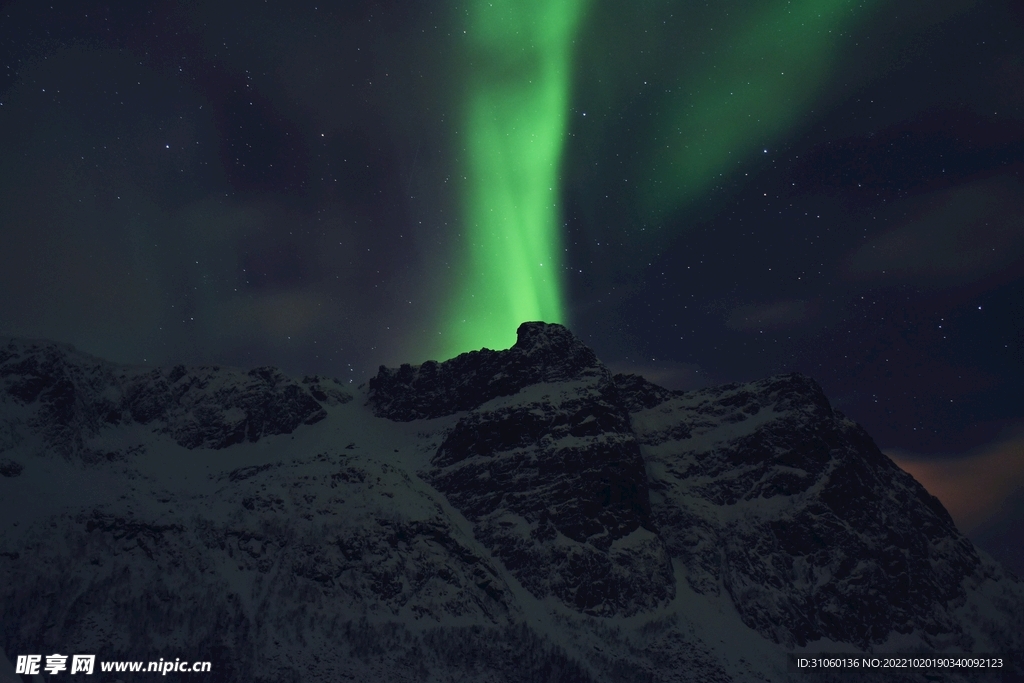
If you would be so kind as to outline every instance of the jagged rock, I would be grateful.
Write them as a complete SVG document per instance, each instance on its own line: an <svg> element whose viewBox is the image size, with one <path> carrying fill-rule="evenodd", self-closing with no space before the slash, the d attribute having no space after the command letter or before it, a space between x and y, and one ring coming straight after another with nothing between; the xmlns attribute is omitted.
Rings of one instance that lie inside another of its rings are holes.
<svg viewBox="0 0 1024 683"><path fill-rule="evenodd" d="M624 407L630 411L637 411L642 409L654 407L683 392L666 389L652 383L638 375L624 374L616 374L613 378L619 390Z"/></svg>
<svg viewBox="0 0 1024 683"><path fill-rule="evenodd" d="M537 598L555 595L566 604L589 614L631 614L668 602L675 593L670 559L653 525L643 458L609 376L597 376L574 384L571 391L553 391L539 400L535 395L519 401L503 400L473 411L458 421L434 455L428 478L475 526L475 534Z"/></svg>
<svg viewBox="0 0 1024 683"><path fill-rule="evenodd" d="M473 352L440 364L428 363L391 370L383 367L370 384L370 404L378 415L402 421L468 411L448 434L434 456L428 478L474 524L475 534L538 599L553 595L567 605L589 614L630 614L665 603L675 595L670 559L652 523L644 464L619 390L607 368L561 324L525 323L519 327L517 343L510 350ZM525 387L551 387L526 393Z"/></svg>
<svg viewBox="0 0 1024 683"><path fill-rule="evenodd" d="M248 372L214 366L187 369L183 366L155 370L121 367L78 352L71 347L47 342L9 341L0 348L0 379L4 384L1 394L21 406L36 406L29 427L43 435L48 446L65 455L85 452L85 441L107 429L133 422L151 426L187 448L223 448L245 441L254 442L265 436L292 433L299 425L316 423L327 415L315 395L336 406L352 399L335 380L332 387L318 377L307 378L306 386L285 377L274 368L257 368Z"/></svg>
<svg viewBox="0 0 1024 683"><path fill-rule="evenodd" d="M430 361L418 366L403 365L395 370L381 366L377 375L369 381L369 402L376 415L402 421L439 417L473 409L496 397L513 395L526 386L544 382L562 382L605 372L593 352L561 325L529 321L518 328L516 345L505 351L482 350L470 352L441 363Z"/></svg>
<svg viewBox="0 0 1024 683"><path fill-rule="evenodd" d="M265 436L291 433L301 424L314 424L326 417L326 412L310 391L320 392L318 383L306 388L285 377L273 367L257 368L243 374L236 370L204 367L187 370L182 365L166 370L154 370L127 383L118 409L140 424L162 423L157 430L169 435L186 448L206 447L220 449L245 441L254 442Z"/></svg>
<svg viewBox="0 0 1024 683"><path fill-rule="evenodd" d="M0 396L22 406L37 405L25 427L44 436L49 446L66 456L81 449L84 435L97 433L115 406L105 393L106 389L115 385L114 368L112 364L76 352L72 347L45 342L24 342L11 340L0 346L0 380L4 384ZM8 419L8 424L13 424L16 420L12 414Z"/></svg>
<svg viewBox="0 0 1024 683"><path fill-rule="evenodd" d="M117 366L50 342L0 341L0 508L12 523L0 526L0 644L6 653L95 652L105 659L144 660L170 652L215 662L207 681L465 680L522 683L539 680L595 682L788 680L785 654L794 649L1010 653L1024 651L1024 586L962 537L939 502L881 453L864 430L834 409L812 379L796 374L687 392L669 391L633 375L613 375L562 326L526 322L511 350L473 352L445 362L381 370L356 402L339 382L309 375L298 382L269 367L246 371L214 367L145 369ZM918 672L885 672L885 681L920 681ZM968 681L972 672L946 672L943 680Z"/></svg>
<svg viewBox="0 0 1024 683"><path fill-rule="evenodd" d="M22 464L9 458L0 459L0 475L7 477L15 477L20 476L24 468Z"/></svg>
<svg viewBox="0 0 1024 683"><path fill-rule="evenodd" d="M302 384L307 385L311 395L318 401L323 402L331 406L343 405L353 399L352 395L339 388L344 385L340 380L336 379L329 380L315 375L303 377Z"/></svg>
<svg viewBox="0 0 1024 683"><path fill-rule="evenodd" d="M779 643L801 646L822 637L863 646L918 629L954 635L958 630L950 610L935 607L964 603L964 582L981 563L971 543L963 537L939 502L883 454L861 427L833 411L819 386L808 378L794 373L744 385L728 385L684 394L634 414L634 423L644 442L654 492L654 515L673 555L687 563L689 584L697 591L727 590L746 624ZM686 425L689 433L679 434L676 424Z"/></svg>

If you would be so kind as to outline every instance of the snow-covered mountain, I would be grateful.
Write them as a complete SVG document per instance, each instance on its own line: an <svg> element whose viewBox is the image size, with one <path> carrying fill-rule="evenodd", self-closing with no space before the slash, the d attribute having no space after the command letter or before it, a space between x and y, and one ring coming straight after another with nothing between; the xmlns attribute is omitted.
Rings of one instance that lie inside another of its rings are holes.
<svg viewBox="0 0 1024 683"><path fill-rule="evenodd" d="M20 654L89 653L101 660L210 660L213 673L192 675L202 681L734 681L831 680L827 676L787 671L787 652L1019 653L1024 652L1024 586L961 535L940 503L881 453L865 431L833 408L813 380L795 374L683 393L666 390L636 376L613 375L563 326L526 322L511 350L472 352L444 362L384 369L358 390L322 377L289 378L269 367L246 371L215 367L151 369L119 366L54 343L0 339L0 643L10 661ZM882 672L876 680L980 680L975 673Z"/></svg>

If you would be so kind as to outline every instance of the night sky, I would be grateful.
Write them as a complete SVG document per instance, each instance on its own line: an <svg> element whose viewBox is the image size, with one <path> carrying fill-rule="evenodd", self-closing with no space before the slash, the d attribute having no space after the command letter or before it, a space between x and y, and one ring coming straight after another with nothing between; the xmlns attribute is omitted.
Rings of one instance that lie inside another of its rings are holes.
<svg viewBox="0 0 1024 683"><path fill-rule="evenodd" d="M835 406L865 426L885 452L925 483L982 546L1024 574L1024 205L1024 6L1010 1L734 0L715 2L536 0L311 3L297 2L13 2L0 9L0 334L54 339L118 362L262 365L362 382L380 365L444 358L479 346L508 347L524 318L566 323L616 371L634 371L675 389L796 371L815 377Z"/></svg>

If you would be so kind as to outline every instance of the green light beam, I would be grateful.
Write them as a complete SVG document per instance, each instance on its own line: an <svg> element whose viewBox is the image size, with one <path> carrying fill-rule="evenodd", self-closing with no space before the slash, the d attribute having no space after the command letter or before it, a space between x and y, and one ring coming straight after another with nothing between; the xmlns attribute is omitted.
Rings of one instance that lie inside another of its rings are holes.
<svg viewBox="0 0 1024 683"><path fill-rule="evenodd" d="M569 97L573 37L586 0L478 0L471 3L466 37L468 81L462 113L466 186L462 202L463 239L462 273L445 316L443 352L446 358L471 349L508 347L515 341L515 329L524 321L564 322L559 194L560 169Z"/></svg>
<svg viewBox="0 0 1024 683"><path fill-rule="evenodd" d="M715 50L715 63L691 74L680 83L679 94L671 103L644 163L647 179L639 199L646 209L659 217L703 195L743 158L760 153L802 122L827 83L836 60L841 56L841 36L859 22L870 18L872 0L795 0L772 3L771 8L757 12L730 32Z"/></svg>

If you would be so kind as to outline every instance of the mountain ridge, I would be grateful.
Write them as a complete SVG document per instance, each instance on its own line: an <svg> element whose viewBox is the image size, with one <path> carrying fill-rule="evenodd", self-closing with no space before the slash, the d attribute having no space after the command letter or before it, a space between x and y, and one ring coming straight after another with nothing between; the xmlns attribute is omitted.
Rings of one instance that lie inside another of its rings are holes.
<svg viewBox="0 0 1024 683"><path fill-rule="evenodd" d="M523 323L511 350L472 352L444 362L382 369L356 392L322 377L292 379L271 368L129 368L46 342L0 339L0 510L11 520L0 540L0 644L9 655L91 646L109 659L154 658L165 642L221 661L215 680L299 680L316 680L386 675L434 680L462 674L480 680L787 680L786 651L1018 652L1024 648L1024 586L963 538L939 502L882 454L864 430L832 407L816 382L798 373L686 392L667 390L636 376L612 374L585 345L559 324ZM521 671L513 663L525 647L539 654Z"/></svg>

